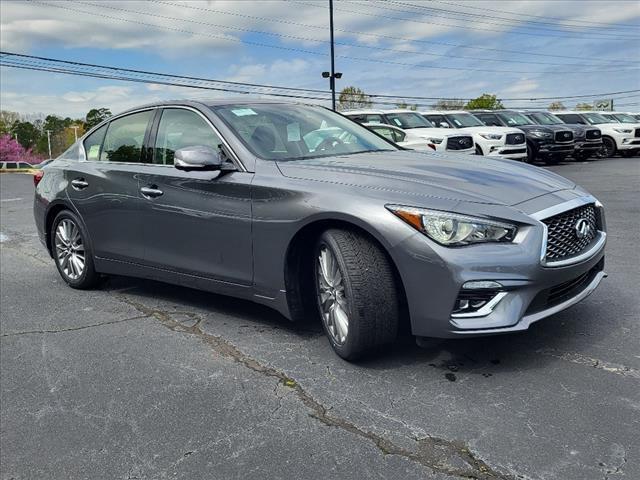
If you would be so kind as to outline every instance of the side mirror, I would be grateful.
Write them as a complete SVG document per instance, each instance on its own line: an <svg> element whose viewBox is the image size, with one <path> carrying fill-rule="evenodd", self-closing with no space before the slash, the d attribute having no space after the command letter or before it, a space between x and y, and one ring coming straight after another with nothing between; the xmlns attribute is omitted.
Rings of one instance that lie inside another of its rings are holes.
<svg viewBox="0 0 640 480"><path fill-rule="evenodd" d="M441 128L450 128L449 124L445 122L440 122L440 124L439 124Z"/></svg>
<svg viewBox="0 0 640 480"><path fill-rule="evenodd" d="M186 171L199 170L206 171L225 170L225 159L219 150L206 146L194 146L186 147L176 150L174 154L174 167L178 169Z"/></svg>

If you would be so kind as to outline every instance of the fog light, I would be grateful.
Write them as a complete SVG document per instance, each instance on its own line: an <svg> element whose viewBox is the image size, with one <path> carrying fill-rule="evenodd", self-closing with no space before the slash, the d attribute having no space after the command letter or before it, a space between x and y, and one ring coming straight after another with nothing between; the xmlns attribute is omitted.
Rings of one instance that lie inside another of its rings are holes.
<svg viewBox="0 0 640 480"><path fill-rule="evenodd" d="M469 282L473 285L478 285L470 289L466 288L461 290L455 303L451 316L454 318L477 317L483 317L489 315L500 301L508 294L495 288L503 288L498 282ZM490 284L492 288L486 288Z"/></svg>
<svg viewBox="0 0 640 480"><path fill-rule="evenodd" d="M462 289L465 290L473 290L488 289L497 290L502 289L503 286L499 283L494 281L468 281L463 284Z"/></svg>

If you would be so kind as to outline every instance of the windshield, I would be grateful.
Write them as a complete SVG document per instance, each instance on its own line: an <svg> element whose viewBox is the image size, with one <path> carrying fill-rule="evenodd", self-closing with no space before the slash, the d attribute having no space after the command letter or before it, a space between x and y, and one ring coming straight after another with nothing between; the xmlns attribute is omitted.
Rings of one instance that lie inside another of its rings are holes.
<svg viewBox="0 0 640 480"><path fill-rule="evenodd" d="M403 129L422 128L434 128L434 125L418 113L408 112L402 113L387 113L386 116L389 122L394 125Z"/></svg>
<svg viewBox="0 0 640 480"><path fill-rule="evenodd" d="M470 127L481 126L485 125L477 118L471 114L463 113L458 114L447 114L446 117L449 122L453 124L457 128Z"/></svg>
<svg viewBox="0 0 640 480"><path fill-rule="evenodd" d="M356 123L322 107L290 104L236 104L211 107L224 121L251 152L260 158L280 161L284 160L305 159L377 151L394 151L398 148Z"/></svg>
<svg viewBox="0 0 640 480"><path fill-rule="evenodd" d="M531 125L534 123L523 115L519 113L515 112L498 112L497 114L506 125L511 126L516 126Z"/></svg>
<svg viewBox="0 0 640 480"><path fill-rule="evenodd" d="M638 123L638 120L633 117L633 116L623 113L614 113L612 114L611 114L616 120L622 123Z"/></svg>
<svg viewBox="0 0 640 480"><path fill-rule="evenodd" d="M536 112L534 113L530 113L528 116L539 125L555 125L565 123L561 119L550 113L542 112Z"/></svg>
<svg viewBox="0 0 640 480"><path fill-rule="evenodd" d="M607 118L598 113L582 113L583 117L587 120L588 123L594 125L610 123L616 123L616 121Z"/></svg>

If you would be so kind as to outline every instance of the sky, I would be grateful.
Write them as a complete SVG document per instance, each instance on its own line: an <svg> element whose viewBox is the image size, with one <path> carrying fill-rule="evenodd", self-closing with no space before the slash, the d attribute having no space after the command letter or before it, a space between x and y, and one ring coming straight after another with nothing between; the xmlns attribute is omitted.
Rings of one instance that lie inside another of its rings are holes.
<svg viewBox="0 0 640 480"><path fill-rule="evenodd" d="M640 1L556 0L487 1L476 0L335 0L336 71L343 72L337 88L354 85L369 93L405 96L472 98L484 93L497 94L509 106L545 107L550 101L516 100L522 99L640 90ZM326 90L329 82L320 75L330 68L328 0L190 1L171 0L127 1L83 0L73 1L41 0L27 1L1 0L0 5L0 37L1 51L127 68L232 81ZM185 98L213 98L232 94L157 84L147 84L0 67L0 108L25 114L52 114L81 118L90 108L108 107L113 113L154 100ZM619 110L640 111L640 93L614 95ZM566 107L574 107L578 99L563 101Z"/></svg>

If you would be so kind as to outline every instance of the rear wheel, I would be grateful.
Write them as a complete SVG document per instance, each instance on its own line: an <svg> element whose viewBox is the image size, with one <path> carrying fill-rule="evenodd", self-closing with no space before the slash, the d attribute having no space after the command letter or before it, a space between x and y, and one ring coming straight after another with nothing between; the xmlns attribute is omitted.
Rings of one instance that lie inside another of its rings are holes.
<svg viewBox="0 0 640 480"><path fill-rule="evenodd" d="M64 281L73 288L86 289L93 287L99 281L99 276L94 267L92 250L88 241L88 237L80 220L75 214L68 210L64 210L57 215L53 222L50 236L52 244L52 251L57 268Z"/></svg>
<svg viewBox="0 0 640 480"><path fill-rule="evenodd" d="M399 297L391 264L380 247L361 234L348 230L332 229L324 232L316 243L314 269L317 303L324 329L335 352L341 357L347 360L353 360L393 342L397 335L400 313Z"/></svg>
<svg viewBox="0 0 640 480"><path fill-rule="evenodd" d="M616 153L617 149L615 141L612 138L608 137L603 137L602 142L603 140L603 151L604 157L608 158L613 157Z"/></svg>

